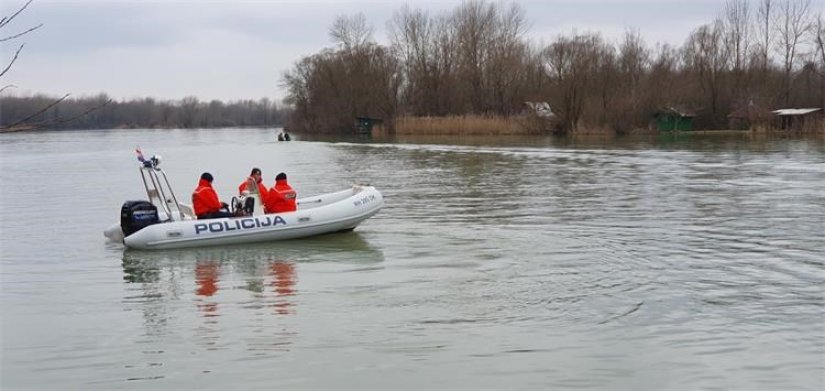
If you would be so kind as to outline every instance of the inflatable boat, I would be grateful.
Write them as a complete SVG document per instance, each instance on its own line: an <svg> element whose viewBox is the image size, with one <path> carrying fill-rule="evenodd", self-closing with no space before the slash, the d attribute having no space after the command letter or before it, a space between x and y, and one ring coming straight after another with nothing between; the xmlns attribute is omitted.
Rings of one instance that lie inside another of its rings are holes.
<svg viewBox="0 0 825 391"><path fill-rule="evenodd" d="M143 249L165 249L249 243L301 238L354 229L365 220L376 214L383 206L383 195L372 186L354 185L350 188L331 193L297 199L297 211L264 215L259 193L253 193L234 198L230 207L234 217L199 220L194 214L191 205L179 202L171 188L165 173L159 166L159 156L144 160L139 152L140 171L149 200L126 201L121 208L121 221L104 230L104 235L111 241L120 241L130 248ZM258 189L254 184L247 189Z"/></svg>

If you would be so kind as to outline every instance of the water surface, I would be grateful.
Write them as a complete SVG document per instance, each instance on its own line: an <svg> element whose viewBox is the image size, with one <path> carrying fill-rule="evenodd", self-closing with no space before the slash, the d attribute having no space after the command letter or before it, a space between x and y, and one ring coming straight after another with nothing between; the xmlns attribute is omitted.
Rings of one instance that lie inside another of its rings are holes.
<svg viewBox="0 0 825 391"><path fill-rule="evenodd" d="M825 379L825 146L822 140L760 139L745 137L657 137L641 139L560 141L549 138L399 138L388 140L301 140L278 144L273 130L129 130L0 134L0 317L1 321L0 384L1 389L646 389L824 389ZM188 198L202 171L212 172L219 195L228 200L253 166L262 168L267 186L284 170L300 196L335 191L359 182L377 186L385 196L386 208L352 232L295 241L171 251L137 252L103 240L102 229L117 221L122 201L145 198L133 150L139 144L147 155L158 153L179 197Z"/></svg>

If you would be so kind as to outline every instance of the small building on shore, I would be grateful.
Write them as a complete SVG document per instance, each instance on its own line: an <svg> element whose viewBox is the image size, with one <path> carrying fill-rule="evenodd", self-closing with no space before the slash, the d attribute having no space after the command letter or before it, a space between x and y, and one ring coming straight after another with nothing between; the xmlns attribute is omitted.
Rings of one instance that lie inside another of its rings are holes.
<svg viewBox="0 0 825 391"><path fill-rule="evenodd" d="M778 129L799 131L804 130L821 128L825 119L822 108L788 108L771 111L776 117L775 125Z"/></svg>
<svg viewBox="0 0 825 391"><path fill-rule="evenodd" d="M542 118L551 119L555 117L555 115L552 110L549 104L545 101L539 102L530 102L525 102L525 107L524 114L530 115Z"/></svg>
<svg viewBox="0 0 825 391"><path fill-rule="evenodd" d="M367 117L356 117L354 129L356 134L363 135L372 135L374 129L379 132L383 130L383 119L379 118Z"/></svg>
<svg viewBox="0 0 825 391"><path fill-rule="evenodd" d="M689 131L693 130L693 121L696 116L695 113L672 107L668 107L657 110L652 116L655 127L659 131Z"/></svg>

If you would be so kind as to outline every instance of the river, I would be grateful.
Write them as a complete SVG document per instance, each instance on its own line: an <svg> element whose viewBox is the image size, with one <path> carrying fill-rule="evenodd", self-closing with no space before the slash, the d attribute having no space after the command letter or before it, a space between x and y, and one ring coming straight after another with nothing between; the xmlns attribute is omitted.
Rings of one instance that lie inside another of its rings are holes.
<svg viewBox="0 0 825 391"><path fill-rule="evenodd" d="M745 136L666 136L628 140L561 142L551 138L410 138L390 140L300 140L277 143L272 129L221 129L213 130L121 130L0 134L0 333L0 386L3 390L232 389L568 389L657 390L669 389L822 390L825 386L825 142L821 139L761 139ZM301 197L333 191L361 182L376 186L385 195L385 209L352 232L300 240L240 246L148 252L125 250L120 243L107 243L101 231L118 220L123 201L145 198L134 150L139 144L146 155L158 154L179 197L187 200L202 171L212 172L220 197L229 199L252 167L261 167L267 187L282 170Z"/></svg>

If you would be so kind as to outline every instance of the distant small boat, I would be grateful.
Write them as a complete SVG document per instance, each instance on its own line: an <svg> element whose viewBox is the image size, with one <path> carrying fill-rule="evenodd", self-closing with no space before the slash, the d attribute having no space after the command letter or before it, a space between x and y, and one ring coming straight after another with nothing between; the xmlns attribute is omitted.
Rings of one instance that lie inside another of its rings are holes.
<svg viewBox="0 0 825 391"><path fill-rule="evenodd" d="M140 170L150 201L128 201L121 207L121 221L106 229L103 234L110 240L123 242L127 247L139 249L166 249L248 243L301 238L354 229L362 222L379 212L383 205L383 195L372 186L355 185L348 189L326 194L297 199L297 211L264 215L257 194L252 194L255 208L252 213L243 216L200 220L196 218L190 205L178 202L170 187L164 171L157 167L159 161L154 157L144 163ZM245 205L242 200L236 205Z"/></svg>

